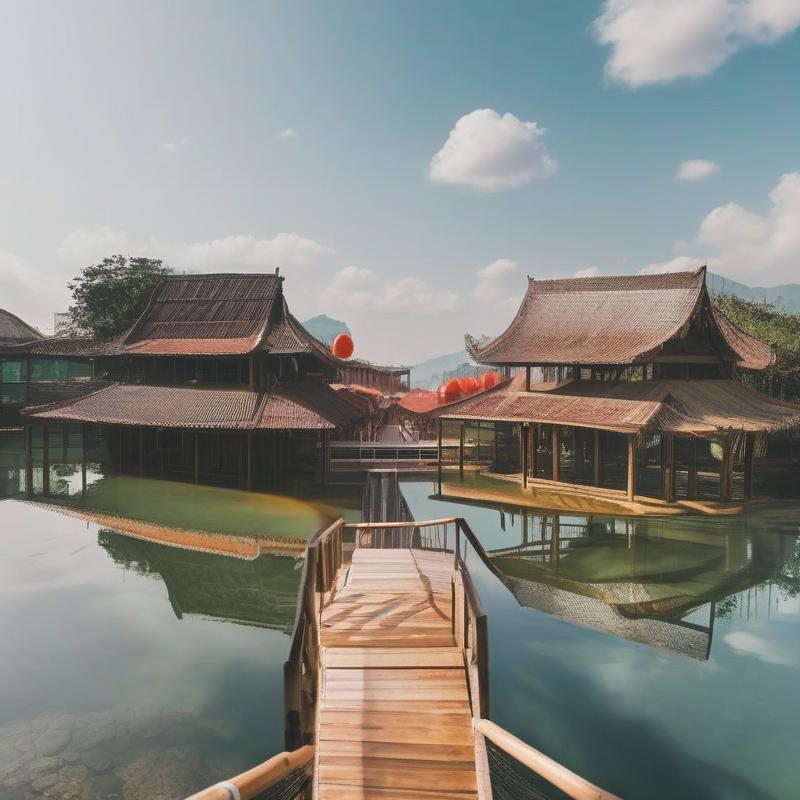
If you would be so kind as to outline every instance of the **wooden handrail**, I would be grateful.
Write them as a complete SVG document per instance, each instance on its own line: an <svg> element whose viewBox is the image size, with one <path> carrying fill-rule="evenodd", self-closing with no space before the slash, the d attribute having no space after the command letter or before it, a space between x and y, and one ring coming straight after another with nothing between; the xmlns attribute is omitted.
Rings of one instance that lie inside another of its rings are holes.
<svg viewBox="0 0 800 800"><path fill-rule="evenodd" d="M520 763L558 788L574 800L620 800L619 797L598 787L519 739L501 727L486 719L475 719L474 729Z"/></svg>
<svg viewBox="0 0 800 800"><path fill-rule="evenodd" d="M191 796L186 800L228 800L235 795L231 787L237 791L241 800L251 800L259 794L274 785L294 771L307 765L314 758L315 748L309 744L291 752L283 752L274 756L261 764L224 782L213 785Z"/></svg>
<svg viewBox="0 0 800 800"><path fill-rule="evenodd" d="M458 518L454 517L448 517L439 519L418 521L413 520L394 522L373 522L351 523L345 523L344 527L350 529L363 529L378 528L382 529L391 528L412 528L428 527L458 522Z"/></svg>

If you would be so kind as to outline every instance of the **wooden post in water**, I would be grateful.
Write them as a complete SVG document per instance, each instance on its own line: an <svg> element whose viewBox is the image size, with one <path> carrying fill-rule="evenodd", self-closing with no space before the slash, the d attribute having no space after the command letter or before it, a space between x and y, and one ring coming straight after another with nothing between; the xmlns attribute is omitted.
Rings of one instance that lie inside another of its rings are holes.
<svg viewBox="0 0 800 800"><path fill-rule="evenodd" d="M628 441L627 466L627 499L633 502L635 495L636 451L636 438L634 434L628 434Z"/></svg>
<svg viewBox="0 0 800 800"><path fill-rule="evenodd" d="M25 449L25 493L28 498L33 497L33 432L32 425L26 425L24 429Z"/></svg>
<svg viewBox="0 0 800 800"><path fill-rule="evenodd" d="M553 481L559 481L560 465L560 450L559 429L557 425L552 425L552 477Z"/></svg>
<svg viewBox="0 0 800 800"><path fill-rule="evenodd" d="M437 471L438 493L440 496L442 492L442 425L443 425L441 417L437 420L438 426L438 434L437 453L438 457L437 464Z"/></svg>
<svg viewBox="0 0 800 800"><path fill-rule="evenodd" d="M42 448L43 456L42 460L43 476L43 488L42 490L45 497L49 496L50 490L50 478L49 471L50 467L49 460L49 432L47 424L44 424L42 430Z"/></svg>
<svg viewBox="0 0 800 800"><path fill-rule="evenodd" d="M751 500L753 495L752 486L753 470L754 448L754 433L745 433L745 440L743 490L745 500Z"/></svg>
<svg viewBox="0 0 800 800"><path fill-rule="evenodd" d="M594 430L593 435L593 482L594 486L599 486L601 473L600 432L599 430Z"/></svg>
<svg viewBox="0 0 800 800"><path fill-rule="evenodd" d="M87 462L88 438L88 424L83 423L81 427L82 454L81 477L81 498L84 503L86 499L87 485Z"/></svg>

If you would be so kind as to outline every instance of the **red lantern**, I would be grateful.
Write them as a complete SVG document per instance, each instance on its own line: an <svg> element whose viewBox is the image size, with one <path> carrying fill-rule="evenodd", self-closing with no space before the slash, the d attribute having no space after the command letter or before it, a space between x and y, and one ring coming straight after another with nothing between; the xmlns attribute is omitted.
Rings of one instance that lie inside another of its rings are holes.
<svg viewBox="0 0 800 800"><path fill-rule="evenodd" d="M346 333L339 333L334 339L331 349L334 356L341 359L347 359L351 357L354 351L354 344L350 335Z"/></svg>
<svg viewBox="0 0 800 800"><path fill-rule="evenodd" d="M502 378L499 372L495 371L489 373L491 376L492 386L497 385L502 382Z"/></svg>
<svg viewBox="0 0 800 800"><path fill-rule="evenodd" d="M486 372L477 377L477 381L479 390L486 390L494 386L494 381L491 372Z"/></svg>
<svg viewBox="0 0 800 800"><path fill-rule="evenodd" d="M451 402L457 399L461 395L462 391L459 380L452 378L443 386L443 394L445 402Z"/></svg>
<svg viewBox="0 0 800 800"><path fill-rule="evenodd" d="M458 381L462 394L470 394L476 392L476 384L475 379L469 376L464 376L460 378L459 377Z"/></svg>

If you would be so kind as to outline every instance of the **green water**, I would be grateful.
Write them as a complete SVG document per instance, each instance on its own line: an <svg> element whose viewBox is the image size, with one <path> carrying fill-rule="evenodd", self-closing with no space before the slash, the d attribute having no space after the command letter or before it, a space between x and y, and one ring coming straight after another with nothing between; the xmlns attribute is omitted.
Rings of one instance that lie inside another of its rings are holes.
<svg viewBox="0 0 800 800"><path fill-rule="evenodd" d="M713 519L697 517L629 519L560 515L554 544L552 515L431 499L432 482L404 482L403 490L416 519L464 515L486 548L493 551L504 576L501 582L468 553L468 560L488 613L491 661L492 718L521 738L599 784L626 798L707 798L714 800L775 800L800 796L800 766L796 754L800 717L800 515L798 507L778 506L742 517Z"/></svg>

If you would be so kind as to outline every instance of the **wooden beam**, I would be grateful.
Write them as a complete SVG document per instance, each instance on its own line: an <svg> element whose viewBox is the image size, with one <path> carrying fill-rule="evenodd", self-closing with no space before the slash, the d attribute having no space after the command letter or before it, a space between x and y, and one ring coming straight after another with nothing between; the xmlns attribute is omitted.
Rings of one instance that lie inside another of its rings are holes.
<svg viewBox="0 0 800 800"><path fill-rule="evenodd" d="M628 434L628 441L627 464L627 499L633 502L635 495L636 459L636 438L634 434Z"/></svg>
<svg viewBox="0 0 800 800"><path fill-rule="evenodd" d="M522 480L523 488L527 488L528 483L529 463L530 433L530 427L528 423L521 423L520 434L522 442Z"/></svg>
<svg viewBox="0 0 800 800"><path fill-rule="evenodd" d="M559 481L560 465L560 444L559 429L557 425L552 425L552 480Z"/></svg>
<svg viewBox="0 0 800 800"><path fill-rule="evenodd" d="M530 432L530 463L531 461L530 471L531 477L535 478L537 474L538 464L538 446L540 426L539 424L531 425Z"/></svg>
<svg viewBox="0 0 800 800"><path fill-rule="evenodd" d="M675 456L674 435L669 433L663 434L662 459L662 496L665 502L670 503L674 501Z"/></svg>
<svg viewBox="0 0 800 800"><path fill-rule="evenodd" d="M531 392L531 367L526 365L526 392Z"/></svg>

